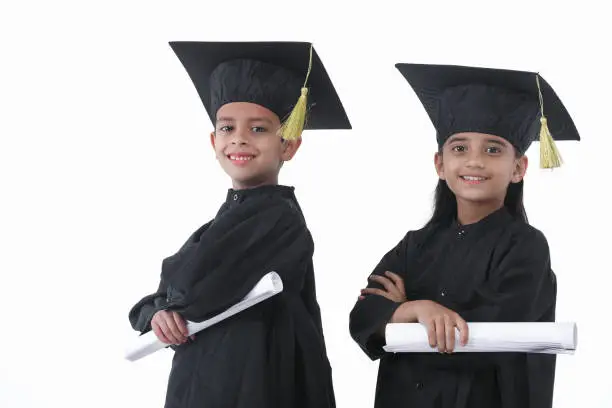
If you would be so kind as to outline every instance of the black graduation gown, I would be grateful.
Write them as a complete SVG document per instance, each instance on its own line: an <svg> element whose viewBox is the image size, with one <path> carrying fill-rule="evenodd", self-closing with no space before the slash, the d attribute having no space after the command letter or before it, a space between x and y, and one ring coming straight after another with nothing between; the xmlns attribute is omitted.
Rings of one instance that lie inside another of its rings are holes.
<svg viewBox="0 0 612 408"><path fill-rule="evenodd" d="M400 274L404 279L408 300L428 299L448 307L461 315L467 322L554 321L556 300L556 278L551 268L547 241L541 232L521 220L514 219L504 207L477 223L465 226L458 225L430 227L408 232L398 245L387 253L374 270L374 274L382 274L387 270ZM457 353L453 354L425 353L386 353L382 348L384 341L379 331L389 320L399 305L381 296L371 295L357 302L350 314L350 332L352 337L372 360L380 359L375 402L375 408L413 407L426 408L552 408L556 356L552 355L511 353ZM382 287L377 284L369 284L370 287Z"/></svg>
<svg viewBox="0 0 612 408"><path fill-rule="evenodd" d="M247 190L229 190L226 201L215 218L194 232L177 254L163 260L160 286L157 292L145 297L134 306L128 315L133 328L143 333L151 330L150 322L154 313L162 309L177 310L185 319L198 322L214 316L241 300L266 273L276 270L283 282L283 292L263 302L197 334L194 342L172 347L175 351L167 389L165 408L268 408L281 407L330 408L335 406L331 369L326 353L319 307L316 298L314 273L312 260L314 244L291 186L265 186Z"/></svg>

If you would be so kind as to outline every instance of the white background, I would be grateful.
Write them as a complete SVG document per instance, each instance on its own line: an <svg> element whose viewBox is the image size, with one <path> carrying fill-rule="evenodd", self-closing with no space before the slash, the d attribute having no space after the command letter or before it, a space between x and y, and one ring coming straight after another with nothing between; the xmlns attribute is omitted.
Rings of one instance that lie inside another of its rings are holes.
<svg viewBox="0 0 612 408"><path fill-rule="evenodd" d="M348 314L372 267L409 229L418 228L428 219L436 178L432 162L435 145L434 131L418 100L394 66L396 62L447 63L538 71L554 86L574 119L584 141L559 144L566 166L553 172L538 169L538 143L527 152L532 162L526 178L526 205L530 221L547 235L559 283L557 320L579 322L578 354L559 357L554 407L572 408L586 404L591 408L612 406L609 305L612 281L608 259L609 208L610 94L608 47L612 32L603 8L585 0L568 5L513 1L502 7L489 2L369 2L363 4L312 1L306 2L218 2L94 1L3 2L0 8L0 260L2 313L0 331L0 406L4 408L43 407L162 407L172 352L164 351L133 364L123 360L123 348L134 335L127 320L128 310L138 299L156 288L162 258L173 253L193 230L215 214L230 183L216 163L207 137L212 128L192 84L166 42L173 40L290 40L313 41L349 113L354 131L308 132L296 160L283 167L281 182L294 185L316 242L315 269L338 407L372 407L377 363L370 362L348 335Z"/></svg>

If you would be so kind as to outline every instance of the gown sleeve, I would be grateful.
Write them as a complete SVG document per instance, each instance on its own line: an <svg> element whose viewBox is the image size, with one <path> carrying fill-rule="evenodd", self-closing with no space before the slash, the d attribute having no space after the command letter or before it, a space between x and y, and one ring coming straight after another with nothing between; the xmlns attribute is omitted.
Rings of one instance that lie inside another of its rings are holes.
<svg viewBox="0 0 612 408"><path fill-rule="evenodd" d="M151 330L151 321L156 312L164 309L167 303L166 300L166 287L164 282L160 281L157 291L144 297L132 307L129 313L129 320L133 329L140 332L143 334Z"/></svg>
<svg viewBox="0 0 612 408"><path fill-rule="evenodd" d="M386 352L381 348L385 345L384 338L380 332L390 320L396 310L401 304L378 295L371 295L357 301L350 313L349 320L349 328L351 336L370 359L375 360L381 357ZM374 270L372 274L383 275L387 270L405 277L405 257L409 246L413 244L413 233L409 231L396 246L384 255ZM368 280L367 288L384 288L379 283Z"/></svg>
<svg viewBox="0 0 612 408"><path fill-rule="evenodd" d="M177 311L187 320L199 322L214 316L240 301L267 272L276 271L283 281L283 292L298 292L303 287L306 270L304 263L312 257L314 246L302 214L286 199L271 197L253 199L245 202L216 219L208 229L200 237L190 255L178 267L162 270L162 277L168 284L167 289L168 309Z"/></svg>
<svg viewBox="0 0 612 408"><path fill-rule="evenodd" d="M151 330L151 321L156 312L166 309L168 305L167 298L167 284L162 276L159 283L158 288L155 292L145 296L134 305L129 312L129 320L133 329L143 334ZM176 262L184 256L192 246L193 241L211 225L212 221L209 221L194 232L175 254L167 258L162 261L162 271L166 268L169 263Z"/></svg>

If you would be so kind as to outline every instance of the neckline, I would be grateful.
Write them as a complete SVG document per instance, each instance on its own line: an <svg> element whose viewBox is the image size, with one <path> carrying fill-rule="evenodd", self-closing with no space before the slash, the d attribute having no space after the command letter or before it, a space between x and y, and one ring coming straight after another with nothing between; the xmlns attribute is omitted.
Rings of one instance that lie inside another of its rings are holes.
<svg viewBox="0 0 612 408"><path fill-rule="evenodd" d="M487 229L496 228L507 223L514 219L505 206L499 209L494 211L478 221L470 224L461 224L456 217L452 225L452 230L460 236L464 236L479 231L483 231Z"/></svg>
<svg viewBox="0 0 612 408"><path fill-rule="evenodd" d="M274 185L265 185L252 188L242 189L236 189L232 188L228 189L225 202L230 204L243 202L246 199L266 195L274 195L279 194L288 198L294 197L294 186L289 186L276 184Z"/></svg>

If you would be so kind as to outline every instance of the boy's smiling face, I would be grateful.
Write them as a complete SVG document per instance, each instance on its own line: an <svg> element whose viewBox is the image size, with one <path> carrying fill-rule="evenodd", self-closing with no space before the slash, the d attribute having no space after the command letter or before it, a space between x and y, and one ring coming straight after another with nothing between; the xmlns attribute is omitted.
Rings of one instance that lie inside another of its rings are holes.
<svg viewBox="0 0 612 408"><path fill-rule="evenodd" d="M279 135L279 130L281 125L279 117L267 108L253 103L243 102L235 102L223 105L217 112L215 131L211 135L211 143L222 168L231 177L234 189L242 189L255 187L268 184L277 184L279 171L283 162L291 159L295 154L301 143L301 139L294 141L285 141Z"/></svg>

